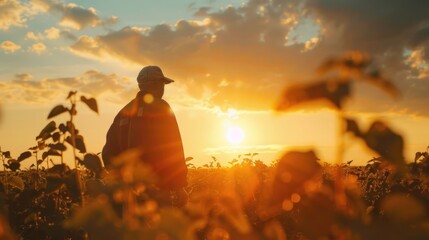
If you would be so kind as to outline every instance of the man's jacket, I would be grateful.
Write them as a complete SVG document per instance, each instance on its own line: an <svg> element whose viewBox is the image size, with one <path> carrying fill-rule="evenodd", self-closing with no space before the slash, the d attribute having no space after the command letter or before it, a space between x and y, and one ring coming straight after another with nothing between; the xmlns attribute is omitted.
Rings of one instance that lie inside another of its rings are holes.
<svg viewBox="0 0 429 240"><path fill-rule="evenodd" d="M163 189L178 189L187 185L187 169L184 157L183 147L179 130L176 119L168 103L162 99L155 99L150 103L143 102L143 93L139 92L136 97L121 110L115 118L106 136L106 143L102 151L102 155L106 168L110 167L112 159L124 151L128 149L138 148L141 152L141 160L150 165L159 179L158 186Z"/></svg>

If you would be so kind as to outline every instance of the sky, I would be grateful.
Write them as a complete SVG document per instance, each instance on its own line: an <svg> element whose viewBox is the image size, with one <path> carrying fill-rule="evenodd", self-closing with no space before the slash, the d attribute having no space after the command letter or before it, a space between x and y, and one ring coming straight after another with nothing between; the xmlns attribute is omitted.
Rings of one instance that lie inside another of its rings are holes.
<svg viewBox="0 0 429 240"><path fill-rule="evenodd" d="M105 135L117 112L137 94L136 76L143 66L158 65L163 69L165 75L177 81L166 87L165 97L175 112L181 132L186 157L193 157L194 165L203 165L216 157L225 165L235 157L249 153L259 153L254 157L268 163L280 157L286 150L295 149L306 150L314 148L322 161L335 162L338 123L336 112L322 105L298 108L290 112L279 113L274 110L286 86L310 82L315 79L317 67L327 59L340 56L348 51L364 51L374 59L374 63L401 92L400 99L393 99L375 87L364 83L357 84L354 95L346 102L345 114L354 118L365 128L376 119L381 119L404 137L406 160L413 161L415 151L425 151L428 145L429 125L428 91L429 81L429 1L381 0L377 1L363 0L206 0L202 1L184 0L129 0L125 1L103 0L82 1L42 0L23 1L13 0L0 0L0 102L1 106L0 135L1 151L10 151L15 158L22 152L37 144L35 138L48 122L47 115L54 106L67 103L65 99L69 91L77 90L79 94L97 98L100 114L93 113L82 104L78 105L77 127L85 138L88 151L98 153L104 145ZM346 142L343 161L354 160L354 164L364 164L377 154L366 150L362 142L345 135ZM65 120L59 116L57 122Z"/></svg>

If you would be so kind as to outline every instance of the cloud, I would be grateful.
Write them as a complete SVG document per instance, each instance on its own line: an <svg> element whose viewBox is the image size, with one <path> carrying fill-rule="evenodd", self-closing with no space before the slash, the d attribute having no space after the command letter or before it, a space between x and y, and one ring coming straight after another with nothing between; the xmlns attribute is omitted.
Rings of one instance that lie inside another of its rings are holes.
<svg viewBox="0 0 429 240"><path fill-rule="evenodd" d="M89 27L96 27L102 25L106 25L113 24L117 22L117 17L113 16L105 20L101 19L98 15L96 9L91 7L86 9L73 3L69 3L67 4L49 0L34 0L37 4L39 6L46 11L49 11L61 15L60 25L63 26L78 30Z"/></svg>
<svg viewBox="0 0 429 240"><path fill-rule="evenodd" d="M54 40L59 38L60 36L60 30L54 27L50 27L52 28L49 28L44 31L47 39Z"/></svg>
<svg viewBox="0 0 429 240"><path fill-rule="evenodd" d="M291 24L285 24L284 20L291 16L284 11L295 11L278 0L267 4L264 11L260 13L260 7L254 0L246 5L237 8L229 7L218 12L210 13L203 11L198 12L202 19L198 20L180 20L175 25L161 24L144 31L129 27L100 36L81 36L77 42L71 46L73 52L81 55L98 59L114 58L140 65L155 64L161 66L167 74L176 78L188 88L190 94L195 97L211 96L211 103L227 107L232 106L238 108L271 108L274 101L273 89L278 91L283 85L285 79L293 79L301 75L301 65L312 66L301 52L305 47L303 43L285 47L285 37L291 29ZM259 37L264 34L264 41Z"/></svg>
<svg viewBox="0 0 429 240"><path fill-rule="evenodd" d="M11 41L4 41L0 44L0 48L4 50L5 53L13 53L21 48L21 46Z"/></svg>
<svg viewBox="0 0 429 240"><path fill-rule="evenodd" d="M33 44L30 48L29 46L29 51L32 52L39 54L41 54L47 50L47 49L46 45L40 42Z"/></svg>
<svg viewBox="0 0 429 240"><path fill-rule="evenodd" d="M32 78L32 75L30 74L25 73L23 74L17 74L15 75L16 79L16 80L21 81L27 81Z"/></svg>
<svg viewBox="0 0 429 240"><path fill-rule="evenodd" d="M26 16L29 12L29 6L21 3L17 0L4 0L0 2L0 12L2 13L0 16L0 29L3 30L8 30L11 26L16 26L20 27L25 26L26 20L27 22Z"/></svg>
<svg viewBox="0 0 429 240"><path fill-rule="evenodd" d="M211 103L225 108L232 107L240 109L268 109L272 108L284 86L293 83L312 78L316 67L329 57L338 56L349 50L364 50L374 57L386 76L391 77L402 90L406 91L410 89L411 80L406 80L408 75L413 73L403 53L407 49L415 50L419 46L425 53L423 58L427 59L429 48L429 2L408 3L403 0L362 1L342 0L287 1L273 0L251 0L235 8L231 6L218 10L201 7L195 14L197 19L189 20L180 20L174 25L160 24L141 31L132 26L97 36L82 36L70 47L74 53L100 60L111 58L139 65L155 64L161 66L165 73L187 87L189 93L196 98L209 98ZM364 91L358 92L368 98L367 103L360 104L360 109L366 109L367 105L380 111L393 102L386 101L379 106L373 102L380 102L380 92ZM407 103L421 99L415 95L408 94L399 105L408 107ZM308 22L319 27L315 30L307 30ZM424 89L428 82L413 82ZM294 36L308 35L307 39ZM411 106L418 111L425 111Z"/></svg>
<svg viewBox="0 0 429 240"><path fill-rule="evenodd" d="M35 32L27 32L26 37L26 39L37 41L43 39L43 35L34 33Z"/></svg>
<svg viewBox="0 0 429 240"><path fill-rule="evenodd" d="M0 88L0 98L4 100L3 103L27 103L34 104L50 102L59 98L64 98L68 91L73 90L77 90L81 93L94 97L99 97L108 101L122 104L132 99L137 91L135 83L131 83L129 79L115 74L107 74L94 70L89 70L78 76L36 80L29 80L32 78L31 74L25 73L15 75L15 79L7 81L1 81Z"/></svg>

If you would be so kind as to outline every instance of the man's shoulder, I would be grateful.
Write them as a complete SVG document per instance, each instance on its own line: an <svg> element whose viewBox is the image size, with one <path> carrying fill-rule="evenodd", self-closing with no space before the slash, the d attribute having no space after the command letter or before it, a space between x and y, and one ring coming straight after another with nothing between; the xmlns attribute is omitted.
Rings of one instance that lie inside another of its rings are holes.
<svg viewBox="0 0 429 240"><path fill-rule="evenodd" d="M120 110L119 114L125 116L130 116L135 115L138 110L138 103L137 98L135 98L132 100L127 104Z"/></svg>

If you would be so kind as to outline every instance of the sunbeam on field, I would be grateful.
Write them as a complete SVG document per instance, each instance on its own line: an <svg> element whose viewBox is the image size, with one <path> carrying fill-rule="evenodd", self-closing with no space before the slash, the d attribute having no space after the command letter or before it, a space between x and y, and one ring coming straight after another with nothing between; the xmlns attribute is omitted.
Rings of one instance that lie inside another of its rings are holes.
<svg viewBox="0 0 429 240"><path fill-rule="evenodd" d="M226 131L226 135L225 136L227 141L231 144L237 144L241 143L244 139L245 138L245 134L243 130L240 127L236 126L229 126Z"/></svg>

